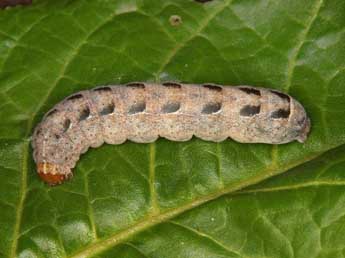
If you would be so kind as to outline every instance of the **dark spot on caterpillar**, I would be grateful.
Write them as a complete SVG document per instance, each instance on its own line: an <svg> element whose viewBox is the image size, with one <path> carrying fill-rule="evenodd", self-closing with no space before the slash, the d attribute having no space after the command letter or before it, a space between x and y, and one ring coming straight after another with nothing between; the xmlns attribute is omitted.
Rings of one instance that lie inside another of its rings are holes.
<svg viewBox="0 0 345 258"><path fill-rule="evenodd" d="M73 100L78 99L83 97L82 94L73 94L75 95L71 95L71 96L66 99L68 100Z"/></svg>
<svg viewBox="0 0 345 258"><path fill-rule="evenodd" d="M9 6L24 5L28 5L32 4L32 0L1 0L0 3L0 8L4 8Z"/></svg>
<svg viewBox="0 0 345 258"><path fill-rule="evenodd" d="M271 113L271 117L275 119L286 118L288 118L290 114L290 110L280 109L277 110Z"/></svg>
<svg viewBox="0 0 345 258"><path fill-rule="evenodd" d="M179 110L180 108L180 103L176 102L172 103L169 103L165 104L162 108L162 113L173 113Z"/></svg>
<svg viewBox="0 0 345 258"><path fill-rule="evenodd" d="M259 90L251 88L246 87L242 87L238 89L240 89L240 90L248 94L252 94L256 95L261 96L261 92Z"/></svg>
<svg viewBox="0 0 345 258"><path fill-rule="evenodd" d="M60 139L60 135L56 134L54 135L56 139Z"/></svg>
<svg viewBox="0 0 345 258"><path fill-rule="evenodd" d="M256 106L251 105L247 105L243 107L240 111L240 115L243 116L253 116L259 113L260 113L261 106L260 105Z"/></svg>
<svg viewBox="0 0 345 258"><path fill-rule="evenodd" d="M287 95L283 93L277 91L271 90L270 91L270 92L278 96L283 99L286 99L289 103L290 101L290 97Z"/></svg>
<svg viewBox="0 0 345 258"><path fill-rule="evenodd" d="M210 84L204 84L203 87L213 91L217 91L220 92L222 91L222 87L216 85Z"/></svg>
<svg viewBox="0 0 345 258"><path fill-rule="evenodd" d="M221 107L221 103L207 103L203 108L201 112L204 114L212 114L217 112L220 111Z"/></svg>
<svg viewBox="0 0 345 258"><path fill-rule="evenodd" d="M81 121L85 120L90 117L90 110L87 106L86 108L82 110L79 117L79 121Z"/></svg>
<svg viewBox="0 0 345 258"><path fill-rule="evenodd" d="M176 15L172 15L169 19L171 25L173 26L177 26L181 24L182 22L182 18L180 16Z"/></svg>
<svg viewBox="0 0 345 258"><path fill-rule="evenodd" d="M181 89L179 88L181 88L181 85L177 83L171 82L166 82L161 85L168 87Z"/></svg>
<svg viewBox="0 0 345 258"><path fill-rule="evenodd" d="M106 115L110 114L114 112L115 107L113 103L110 104L102 109L100 112L100 115Z"/></svg>
<svg viewBox="0 0 345 258"><path fill-rule="evenodd" d="M103 87L99 87L92 90L96 92L98 91L99 92L111 92L112 90L110 87L106 86L101 86Z"/></svg>
<svg viewBox="0 0 345 258"><path fill-rule="evenodd" d="M57 111L57 109L54 109L50 111L46 114L46 117L50 116L56 113Z"/></svg>
<svg viewBox="0 0 345 258"><path fill-rule="evenodd" d="M64 131L62 132L65 132L70 128L71 124L71 120L70 119L66 119L63 124Z"/></svg>
<svg viewBox="0 0 345 258"><path fill-rule="evenodd" d="M128 112L128 114L134 114L143 112L146 108L146 103L144 102L141 102L137 103L131 106Z"/></svg>
<svg viewBox="0 0 345 258"><path fill-rule="evenodd" d="M36 136L40 135L42 131L42 129L38 129L35 134L36 134Z"/></svg>
<svg viewBox="0 0 345 258"><path fill-rule="evenodd" d="M145 84L141 83L134 82L132 83L125 84L127 85L125 86L138 88L145 89Z"/></svg>

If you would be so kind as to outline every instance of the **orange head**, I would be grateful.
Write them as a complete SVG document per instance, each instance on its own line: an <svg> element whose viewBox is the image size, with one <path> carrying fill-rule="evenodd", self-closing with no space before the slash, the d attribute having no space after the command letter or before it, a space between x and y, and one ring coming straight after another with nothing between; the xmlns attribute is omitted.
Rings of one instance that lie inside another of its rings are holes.
<svg viewBox="0 0 345 258"><path fill-rule="evenodd" d="M71 174L63 174L61 173L61 169L59 165L50 163L38 163L37 166L37 170L39 175L42 180L52 186L53 185L61 184L64 181L69 178Z"/></svg>

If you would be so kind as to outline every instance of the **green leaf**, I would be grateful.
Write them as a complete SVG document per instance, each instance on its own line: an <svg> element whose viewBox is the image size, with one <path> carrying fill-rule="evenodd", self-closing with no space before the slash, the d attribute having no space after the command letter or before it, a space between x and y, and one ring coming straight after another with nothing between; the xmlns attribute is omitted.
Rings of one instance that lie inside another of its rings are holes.
<svg viewBox="0 0 345 258"><path fill-rule="evenodd" d="M341 120L345 115L345 2L340 0L223 0L215 0L205 3L189 0L115 0L101 1L37 0L31 6L8 8L0 12L0 257L197 257L319 257L345 257L345 228L344 164L345 123ZM311 117L312 131L305 144L293 143L276 146L260 144L242 144L229 140L219 143L206 142L196 139L182 143L172 142L162 139L152 144L135 144L130 142L116 146L105 145L87 152L78 163L72 180L58 187L48 187L37 178L30 145L31 132L47 110L66 96L79 90L92 88L97 85L126 83L130 81L161 81L174 80L192 83L211 82L228 85L251 85L275 88L289 93L301 102ZM172 15L181 16L181 23L173 26L169 20Z"/></svg>

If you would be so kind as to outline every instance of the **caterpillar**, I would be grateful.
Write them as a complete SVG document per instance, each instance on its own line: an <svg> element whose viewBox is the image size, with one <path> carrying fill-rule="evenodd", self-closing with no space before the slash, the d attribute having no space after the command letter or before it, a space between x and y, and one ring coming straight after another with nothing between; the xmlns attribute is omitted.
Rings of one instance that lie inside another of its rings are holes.
<svg viewBox="0 0 345 258"><path fill-rule="evenodd" d="M103 86L88 90L78 92L66 98L52 108L34 130L32 139L33 157L36 163L39 176L47 183L51 185L59 184L72 176L72 170L75 166L81 154L86 152L89 147L97 148L104 143L113 144L120 144L128 140L139 143L147 143L155 141L159 136L174 141L187 141L194 136L207 141L219 142L229 138L242 143L256 143L279 144L287 143L296 140L300 142L305 141L310 130L310 121L303 106L291 96L276 90L249 86L241 86L233 87L210 84L199 85L170 82L159 84L143 83L137 82L125 85L111 86Z"/></svg>

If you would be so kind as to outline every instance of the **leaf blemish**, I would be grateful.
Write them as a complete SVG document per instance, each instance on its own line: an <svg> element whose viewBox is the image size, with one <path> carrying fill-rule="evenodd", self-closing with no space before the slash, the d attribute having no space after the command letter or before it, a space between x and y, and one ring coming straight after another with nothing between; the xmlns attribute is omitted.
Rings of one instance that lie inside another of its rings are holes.
<svg viewBox="0 0 345 258"><path fill-rule="evenodd" d="M176 15L171 15L173 16L170 16L169 20L171 25L174 26L180 26L178 25L182 24L182 18L180 16Z"/></svg>

